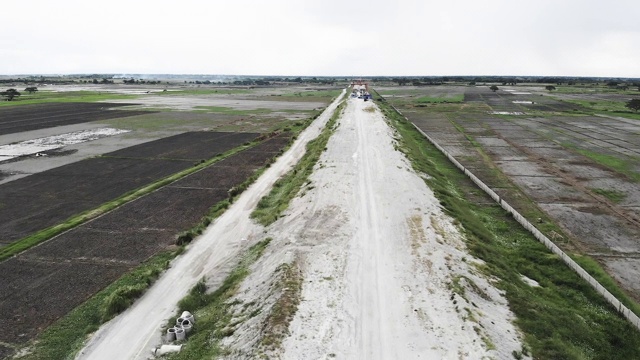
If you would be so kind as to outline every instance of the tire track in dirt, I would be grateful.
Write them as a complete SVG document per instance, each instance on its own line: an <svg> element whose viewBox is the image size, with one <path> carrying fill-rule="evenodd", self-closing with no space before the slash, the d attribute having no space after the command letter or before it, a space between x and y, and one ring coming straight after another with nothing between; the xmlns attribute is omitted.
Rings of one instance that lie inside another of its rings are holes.
<svg viewBox="0 0 640 360"><path fill-rule="evenodd" d="M442 212L437 201L421 178L412 171L406 158L393 148L392 132L374 104L351 98L311 180L316 188L293 201L286 216L272 225L269 234L275 239L271 246L285 252L280 246L290 246L304 262L302 299L281 350L269 355L281 359L321 359L334 358L361 359L400 359L481 358L485 356L509 359L511 352L521 348L506 302L489 281L478 274L471 264L478 262L468 254L456 228ZM319 214L334 215L347 220L339 229L317 227ZM467 287L467 298L454 294L449 285L455 279ZM475 288L484 290L482 294L475 294ZM247 289L258 284L245 284ZM473 321L466 313L473 313Z"/></svg>

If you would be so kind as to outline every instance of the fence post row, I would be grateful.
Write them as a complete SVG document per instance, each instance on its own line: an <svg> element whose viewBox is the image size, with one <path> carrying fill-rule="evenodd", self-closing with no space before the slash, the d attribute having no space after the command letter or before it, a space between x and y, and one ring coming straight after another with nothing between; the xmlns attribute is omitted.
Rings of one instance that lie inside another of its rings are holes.
<svg viewBox="0 0 640 360"><path fill-rule="evenodd" d="M497 202L503 209L512 214L515 219L525 228L529 231L554 254L559 255L562 260L583 279L586 281L599 293L620 313L636 327L640 330L640 318L623 304L580 266L563 251L542 233L504 200L499 197L496 193L460 163L441 146L412 122L407 119L395 106L391 105L393 109L411 123L415 129L421 133L425 138L441 152L457 167L462 171L479 187Z"/></svg>

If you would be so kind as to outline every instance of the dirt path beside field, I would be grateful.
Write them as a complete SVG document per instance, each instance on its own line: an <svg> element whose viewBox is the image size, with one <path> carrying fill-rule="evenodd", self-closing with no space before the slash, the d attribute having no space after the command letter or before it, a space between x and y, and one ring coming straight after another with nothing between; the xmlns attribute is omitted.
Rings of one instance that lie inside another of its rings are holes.
<svg viewBox="0 0 640 360"><path fill-rule="evenodd" d="M337 128L310 179L284 215L266 230L249 220L249 215L262 195L266 194L271 186L302 154L302 145L317 135L327 118L328 111L304 133L294 147L282 157L220 218L206 232L134 306L99 330L80 354L80 359L143 359L149 357L149 349L160 343L160 327L175 311L175 305L202 276L221 282L236 256L256 241L268 237L274 238L236 293L238 307L253 312L251 306L260 307L255 316L243 319L223 342L231 358L255 358L265 354L279 359L405 359L512 358L512 352L522 350L520 335L512 323L513 318L503 294L474 267L481 262L467 253L463 239L452 219L443 213L437 199L401 153L396 150L392 131L375 105L358 99L350 99ZM277 283L285 262L299 270L302 281L297 310L289 321L277 324L289 329L270 329L269 317L278 298ZM268 333L277 341L265 346L264 338Z"/></svg>
<svg viewBox="0 0 640 360"><path fill-rule="evenodd" d="M302 157L307 142L316 138L338 104L337 99L300 135L292 147L286 152L248 189L238 198L230 208L207 229L185 252L173 262L170 269L129 309L100 328L92 337L78 355L77 359L146 359L150 357L150 349L162 343L160 329L175 312L177 304L200 279L209 274L216 274L215 279L222 281L233 265L232 260L252 243L252 239L262 236L262 228L254 223L249 216L260 198L268 193L274 182L285 173Z"/></svg>
<svg viewBox="0 0 640 360"><path fill-rule="evenodd" d="M511 322L513 317L502 294L473 265L481 262L467 254L464 242L452 219L445 215L434 195L400 152L394 149L393 133L374 103L351 99L311 178L311 182L292 203L285 215L267 230L273 242L238 292L241 303L270 303L264 290L265 275L274 271L278 264L293 261L301 270L303 281L299 305L280 347L275 349L255 343L259 332L271 332L254 319L239 327L225 343L230 348L231 358L254 358L266 352L271 358L292 359L451 359L512 358L512 352L523 349L518 333Z"/></svg>

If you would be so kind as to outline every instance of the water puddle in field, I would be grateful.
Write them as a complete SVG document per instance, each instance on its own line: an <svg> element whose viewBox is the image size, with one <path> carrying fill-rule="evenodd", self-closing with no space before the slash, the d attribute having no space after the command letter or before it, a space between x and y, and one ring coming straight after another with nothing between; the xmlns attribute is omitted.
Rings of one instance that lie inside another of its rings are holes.
<svg viewBox="0 0 640 360"><path fill-rule="evenodd" d="M533 93L527 92L512 92L513 95L530 95Z"/></svg>
<svg viewBox="0 0 640 360"><path fill-rule="evenodd" d="M29 155L35 155L66 146L99 139L129 132L131 131L112 128L97 128L99 129L86 130L51 136L24 141L12 144L4 145L0 146L0 161L10 160L17 157ZM41 155L46 156L46 154Z"/></svg>
<svg viewBox="0 0 640 360"><path fill-rule="evenodd" d="M498 111L491 111L493 112L489 112L489 114L496 115L525 115L525 113L523 112L516 112Z"/></svg>
<svg viewBox="0 0 640 360"><path fill-rule="evenodd" d="M512 101L513 103L518 104L531 104L535 103L533 101L519 100L516 100Z"/></svg>

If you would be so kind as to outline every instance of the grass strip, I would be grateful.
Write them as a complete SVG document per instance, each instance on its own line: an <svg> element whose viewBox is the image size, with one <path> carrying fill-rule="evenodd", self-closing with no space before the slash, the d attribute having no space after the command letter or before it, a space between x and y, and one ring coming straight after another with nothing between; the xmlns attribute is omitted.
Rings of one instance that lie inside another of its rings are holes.
<svg viewBox="0 0 640 360"><path fill-rule="evenodd" d="M603 196L609 200L615 203L619 203L625 199L627 195L623 192L616 190L610 189L592 188L594 189L590 189L595 193Z"/></svg>
<svg viewBox="0 0 640 360"><path fill-rule="evenodd" d="M119 94L112 92L90 91L53 91L43 90L33 94L24 94L16 98L12 101L4 101L0 102L0 107L20 106L21 105L48 103L62 103L85 102L92 102L114 100L120 100L135 99L140 97L140 95Z"/></svg>
<svg viewBox="0 0 640 360"><path fill-rule="evenodd" d="M634 170L632 163L628 161L614 156L598 153L585 149L581 149L574 146L574 150L579 153L591 159L597 163L612 169L617 172L625 175L629 177L632 181L636 182L640 182L640 173Z"/></svg>
<svg viewBox="0 0 640 360"><path fill-rule="evenodd" d="M260 340L260 347L267 351L275 351L281 347L283 341L289 333L289 325L293 319L297 311L301 298L303 277L298 263L294 261L292 264L286 263L282 264L275 270L280 274L280 278L276 286L282 293L274 305L266 320L264 337Z"/></svg>
<svg viewBox="0 0 640 360"><path fill-rule="evenodd" d="M168 176L153 183L129 192L96 208L73 216L60 224L44 229L10 244L0 249L0 261L4 260L28 249L40 243L101 215L129 202L152 192L160 188L198 171L239 152L258 145L263 140L252 141L209 159L196 164L192 167L172 175Z"/></svg>
<svg viewBox="0 0 640 360"><path fill-rule="evenodd" d="M342 102L336 109L318 137L307 144L305 154L292 170L276 181L270 193L261 199L258 203L256 208L250 216L265 227L276 221L281 214L288 208L290 202L298 193L303 186L309 183L308 179L326 146L330 137L333 133L335 129L337 121L346 103Z"/></svg>
<svg viewBox="0 0 640 360"><path fill-rule="evenodd" d="M184 250L184 246L180 246L174 251L166 251L154 256L135 269L90 298L87 302L78 307L43 332L35 342L36 345L24 359L64 359L71 358L82 346L87 335L95 331L103 323L109 320L127 308L149 288L160 273L168 268L169 262ZM214 205L198 224L191 229L178 235L178 244L182 245L189 242L203 231L216 218L221 215L240 194L261 175L269 165L267 164L230 192L230 197Z"/></svg>
<svg viewBox="0 0 640 360"><path fill-rule="evenodd" d="M446 96L440 97L423 96L415 99L414 102L418 104L441 103L462 103L464 99L464 94L454 94L456 95L447 94Z"/></svg>
<svg viewBox="0 0 640 360"><path fill-rule="evenodd" d="M244 254L239 263L225 279L221 286L212 293L208 293L204 280L195 285L188 295L179 302L179 314L183 311L188 311L195 315L196 323L193 331L190 335L181 352L168 356L169 359L210 359L224 354L224 350L220 343L221 339L232 334L230 324L233 318L233 314L230 308L235 304L228 302L235 294L240 284L250 273L250 266L259 259L272 239L268 238L253 246ZM169 324L175 324L178 315L170 320Z"/></svg>
<svg viewBox="0 0 640 360"><path fill-rule="evenodd" d="M625 319L599 294L561 261L559 257L551 253L505 211L484 194L478 193L474 184L416 130L411 123L383 100L378 103L389 123L400 134L399 147L411 162L415 170L430 175L425 181L434 192L442 207L459 222L465 234L466 242L470 253L486 262L478 269L499 280L497 286L504 291L511 310L518 317L515 321L524 334L524 338L536 359L623 359L636 358L640 351L640 332ZM532 287L522 280L523 275L538 282L540 287ZM467 199L483 196L482 202L472 202Z"/></svg>

